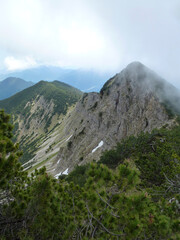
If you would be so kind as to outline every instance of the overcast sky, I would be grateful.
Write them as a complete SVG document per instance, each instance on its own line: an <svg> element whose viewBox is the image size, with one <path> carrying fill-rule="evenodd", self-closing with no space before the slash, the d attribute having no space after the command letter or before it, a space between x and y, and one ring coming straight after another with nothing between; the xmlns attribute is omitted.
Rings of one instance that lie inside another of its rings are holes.
<svg viewBox="0 0 180 240"><path fill-rule="evenodd" d="M92 69L103 72L118 72L129 63L133 61L140 61L180 88L180 0L0 0L0 69L11 71L33 67L37 66L41 64L59 66L71 68L81 68Z"/></svg>

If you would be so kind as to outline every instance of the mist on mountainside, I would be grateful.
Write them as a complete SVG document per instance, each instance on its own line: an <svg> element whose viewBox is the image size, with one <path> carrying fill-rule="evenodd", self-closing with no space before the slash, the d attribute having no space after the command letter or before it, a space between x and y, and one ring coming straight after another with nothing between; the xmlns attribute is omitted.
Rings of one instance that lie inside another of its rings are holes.
<svg viewBox="0 0 180 240"><path fill-rule="evenodd" d="M141 63L139 62L132 62L121 72L127 80L127 81L131 81L143 88L145 93L150 91L156 95L159 99L162 104L167 108L167 110L173 112L171 113L176 113L180 114L180 90L167 81L161 77L156 73Z"/></svg>

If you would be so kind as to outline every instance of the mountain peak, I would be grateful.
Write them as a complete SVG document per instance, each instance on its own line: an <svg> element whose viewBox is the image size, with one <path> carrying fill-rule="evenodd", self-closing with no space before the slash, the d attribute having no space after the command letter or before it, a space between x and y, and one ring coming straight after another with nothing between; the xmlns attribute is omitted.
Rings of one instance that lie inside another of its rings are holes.
<svg viewBox="0 0 180 240"><path fill-rule="evenodd" d="M131 62L131 63L127 65L126 69L138 69L139 70L141 68L146 68L146 66L140 62L138 61L133 61L135 62Z"/></svg>
<svg viewBox="0 0 180 240"><path fill-rule="evenodd" d="M101 94L108 89L110 89L114 84L117 85L121 84L124 82L125 85L126 83L127 82L131 82L134 88L140 87L142 88L143 87L146 89L148 89L152 87L150 86L154 84L158 81L162 81L160 77L147 67L141 63L137 61L136 61L127 65L127 67L123 69L120 73L116 74L115 76L111 78L105 83L100 92Z"/></svg>
<svg viewBox="0 0 180 240"><path fill-rule="evenodd" d="M158 98L161 103L166 105L170 111L174 112L174 111L179 114L180 112L180 91L171 84L161 77L155 72L143 64L139 62L132 62L124 69L111 80L111 84L108 84L108 86L119 85L120 83L121 87L121 88L127 86L131 86L132 89L134 93L135 94L140 96L140 94L146 95L147 94L151 94ZM106 89L107 87L105 83Z"/></svg>
<svg viewBox="0 0 180 240"><path fill-rule="evenodd" d="M131 80L143 82L147 81L149 79L160 79L160 77L155 73L147 67L141 63L139 62L133 62L129 64L128 64L126 68L123 71L125 78ZM120 74L121 76L121 73Z"/></svg>
<svg viewBox="0 0 180 240"><path fill-rule="evenodd" d="M5 81L9 81L13 79L14 80L21 80L25 81L23 79L15 77L10 77L12 76L9 77L3 80Z"/></svg>

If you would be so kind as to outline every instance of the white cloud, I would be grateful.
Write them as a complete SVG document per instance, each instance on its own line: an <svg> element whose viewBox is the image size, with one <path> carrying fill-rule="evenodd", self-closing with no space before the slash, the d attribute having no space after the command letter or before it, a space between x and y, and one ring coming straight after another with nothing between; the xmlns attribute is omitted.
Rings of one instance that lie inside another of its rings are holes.
<svg viewBox="0 0 180 240"><path fill-rule="evenodd" d="M96 12L96 9L92 8L90 2L86 1L78 0L75 2L71 0L67 1L62 0L60 1L54 0L53 2L49 0L1 0L0 17L0 48L6 48L10 55L19 58L33 55L37 62L56 65L60 63L63 66L80 68L91 68L104 70L104 68L110 69L118 66L121 56L112 42L111 36L111 32L107 33L101 20ZM120 43L117 49L121 48Z"/></svg>
<svg viewBox="0 0 180 240"><path fill-rule="evenodd" d="M9 56L5 58L4 63L7 69L7 70L12 71L16 70L20 70L29 68L34 67L38 64L36 62L33 58L29 57L25 57L24 59L17 59L12 56Z"/></svg>
<svg viewBox="0 0 180 240"><path fill-rule="evenodd" d="M139 0L75 0L0 0L0 52L7 52L6 59L6 66L10 69L30 66L27 56L33 56L35 62L43 64L59 65L68 67L79 68L92 68L96 70L106 71L109 70L118 72L130 62L135 60L140 61L152 68L169 80L179 83L180 75L180 70L179 66L180 58L180 50L179 46L180 38L180 5L179 0L153 0L149 1ZM0 55L0 64L4 59L4 55Z"/></svg>

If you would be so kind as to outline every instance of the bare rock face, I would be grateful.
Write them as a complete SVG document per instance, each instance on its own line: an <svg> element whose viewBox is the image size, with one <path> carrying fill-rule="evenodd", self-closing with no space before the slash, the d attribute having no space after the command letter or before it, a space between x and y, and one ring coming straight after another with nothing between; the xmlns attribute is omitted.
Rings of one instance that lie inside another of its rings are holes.
<svg viewBox="0 0 180 240"><path fill-rule="evenodd" d="M105 84L99 93L85 93L74 109L66 120L64 132L65 136L69 136L65 142L60 146L60 150L53 164L53 169L55 169L52 174L56 175L68 169L70 172L76 164L81 165L91 161L94 159L98 160L104 150L110 149L125 137L138 134L142 131L150 131L155 128L159 128L166 124L170 126L174 124L175 120L170 118L164 106L164 102L170 99L173 91L175 91L174 98L180 99L178 91L172 86L163 80L153 72L140 63L136 62L130 64L121 72L105 83ZM170 100L171 106L177 104Z"/></svg>

